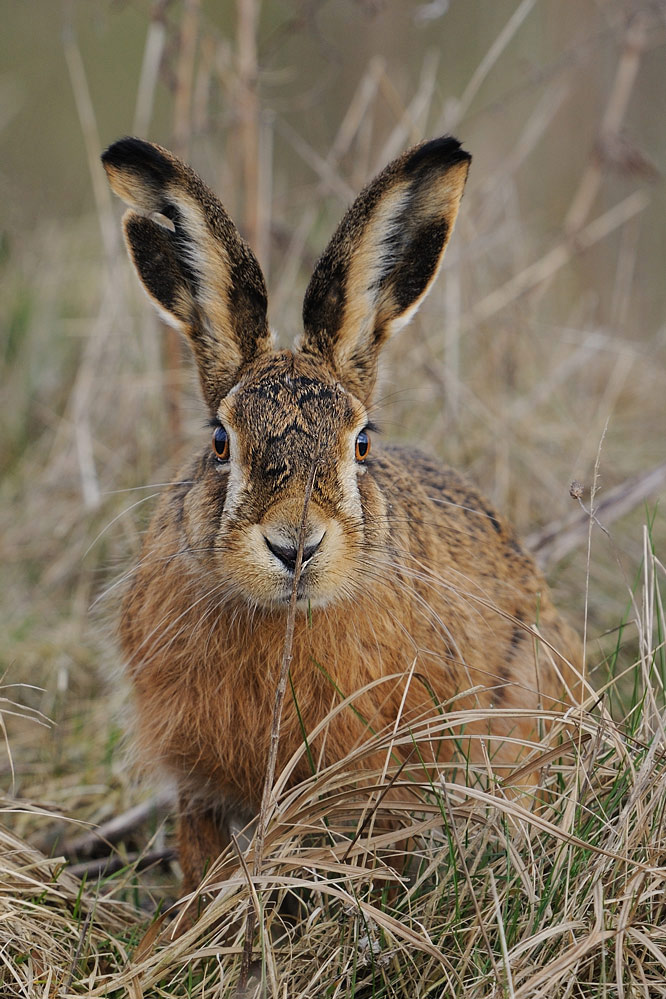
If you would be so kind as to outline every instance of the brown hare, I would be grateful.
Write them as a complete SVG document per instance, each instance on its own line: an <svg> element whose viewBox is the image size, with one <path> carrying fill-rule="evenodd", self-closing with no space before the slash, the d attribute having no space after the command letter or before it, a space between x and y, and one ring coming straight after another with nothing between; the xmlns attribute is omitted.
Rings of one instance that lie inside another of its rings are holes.
<svg viewBox="0 0 666 999"><path fill-rule="evenodd" d="M385 445L375 434L371 412L380 352L388 338L408 322L432 286L455 222L471 159L456 140L445 136L410 149L373 179L348 210L315 269L303 302L304 332L294 350L276 350L268 323L266 286L259 264L218 200L190 168L161 147L130 137L116 142L101 157L113 190L130 206L123 221L127 248L141 281L162 315L185 334L194 353L211 427L174 484L165 490L152 521L122 609L121 636L137 706L139 747L144 760L175 777L180 795L179 844L185 891L194 890L206 866L229 843L229 823L258 813L307 479L316 455L316 474L307 515L291 669L292 692L283 709L278 767L292 757L304 739L343 697L363 689L354 709L338 712L315 748L325 764L340 759L373 733L458 697L455 707L483 707L485 720L465 727L471 759L506 771L520 755L515 744L537 735L531 712L569 701L580 654L578 638L556 612L543 579L511 528L464 477L412 448ZM438 762L452 760L454 741L440 740ZM304 754L292 780L306 779L312 771ZM526 709L511 719L506 711L487 721L491 708ZM421 679L407 685L409 670Z"/></svg>

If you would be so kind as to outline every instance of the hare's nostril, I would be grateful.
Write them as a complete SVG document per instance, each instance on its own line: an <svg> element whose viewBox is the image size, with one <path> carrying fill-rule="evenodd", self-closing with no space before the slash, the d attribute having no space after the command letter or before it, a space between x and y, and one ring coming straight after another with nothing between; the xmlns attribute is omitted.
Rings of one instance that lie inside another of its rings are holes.
<svg viewBox="0 0 666 999"><path fill-rule="evenodd" d="M318 549L323 539L324 535L323 532L318 540L304 546L303 555L303 564L311 559Z"/></svg>
<svg viewBox="0 0 666 999"><path fill-rule="evenodd" d="M290 572L294 572L296 564L297 554L297 547L292 545L277 544L264 535L264 539L268 548L271 552ZM305 545L303 549L302 562L302 566L311 559L318 549L324 536L323 533L315 542Z"/></svg>
<svg viewBox="0 0 666 999"><path fill-rule="evenodd" d="M265 536L266 544L270 552L286 567L293 572L295 568L297 553L296 547L287 545L280 545L273 543Z"/></svg>

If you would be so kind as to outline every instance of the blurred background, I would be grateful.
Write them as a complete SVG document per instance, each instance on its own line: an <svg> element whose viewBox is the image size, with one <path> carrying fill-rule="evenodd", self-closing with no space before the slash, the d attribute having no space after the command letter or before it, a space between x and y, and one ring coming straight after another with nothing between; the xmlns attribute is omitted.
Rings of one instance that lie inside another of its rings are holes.
<svg viewBox="0 0 666 999"><path fill-rule="evenodd" d="M187 350L160 326L133 277L120 238L121 207L111 199L99 161L100 150L123 134L138 134L168 146L191 163L220 197L256 251L268 280L270 317L284 346L299 333L302 296L314 263L355 192L388 160L421 138L452 131L474 156L456 233L437 286L411 326L390 347L376 415L388 439L413 442L467 471L530 541L555 588L558 602L586 636L590 675L601 685L608 669L631 671L638 643L631 602L658 599L640 588L646 553L665 553L666 527L657 499L664 492L666 367L665 195L666 4L636 0L431 0L308 0L285 2L187 0L0 1L0 363L2 370L0 593L1 722L9 738L1 764L8 793L95 822L123 809L136 793L121 746L126 707L114 635L117 601L161 485L177 473L178 461L209 434ZM15 815L17 829L30 833L35 814ZM592 491L596 520L587 517Z"/></svg>

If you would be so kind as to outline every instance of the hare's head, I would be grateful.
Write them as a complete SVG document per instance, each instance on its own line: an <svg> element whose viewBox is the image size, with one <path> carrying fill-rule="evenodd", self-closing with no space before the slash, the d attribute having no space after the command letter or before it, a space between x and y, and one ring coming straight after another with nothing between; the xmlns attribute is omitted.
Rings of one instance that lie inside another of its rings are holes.
<svg viewBox="0 0 666 999"><path fill-rule="evenodd" d="M368 411L376 379L379 354L384 342L413 315L434 281L455 220L471 159L455 139L446 137L420 145L393 162L367 186L347 212L313 274L303 302L304 332L295 351L275 351L268 324L265 282L256 259L219 202L191 169L158 146L130 138L114 143L102 157L113 190L131 206L124 219L125 240L140 279L163 316L184 333L193 350L212 425L212 439L201 456L197 480L183 502L183 529L193 560L216 572L222 598L235 597L268 607L284 604L290 597L306 485L314 460L317 468L307 515L299 596L303 603L324 604L352 594L363 584L364 553L383 543L389 512L371 466L382 458L370 455L371 424Z"/></svg>

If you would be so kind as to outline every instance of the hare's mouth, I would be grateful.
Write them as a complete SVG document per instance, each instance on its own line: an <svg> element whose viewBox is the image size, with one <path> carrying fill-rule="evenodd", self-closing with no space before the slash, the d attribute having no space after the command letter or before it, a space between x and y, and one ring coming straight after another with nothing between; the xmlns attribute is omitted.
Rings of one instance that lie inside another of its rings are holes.
<svg viewBox="0 0 666 999"><path fill-rule="evenodd" d="M341 529L334 520L322 523L323 518L312 524L299 548L298 530L290 524L265 523L238 532L220 551L219 571L240 594L245 594L256 606L275 609L286 608L291 600L298 568L298 579L295 597L299 610L326 605L336 598L348 574L348 551L343 542Z"/></svg>
<svg viewBox="0 0 666 999"><path fill-rule="evenodd" d="M304 574L299 580L296 592L296 607L299 612L307 612L312 609L328 605L336 599L336 593L332 592L331 588L324 585L319 577L304 570ZM291 602L293 593L293 577L292 580L282 580L279 589L270 602L273 607L278 607L286 610Z"/></svg>
<svg viewBox="0 0 666 999"><path fill-rule="evenodd" d="M307 592L307 588L299 584L298 590L297 590L296 603L297 608L302 609L310 605L312 601L310 594ZM282 595L280 599L280 605L286 608L291 603L292 595L291 589Z"/></svg>
<svg viewBox="0 0 666 999"><path fill-rule="evenodd" d="M296 591L296 598L297 606L310 604L317 601L317 591L312 580L308 578L308 574L305 568L303 574L299 579ZM294 581L292 576L291 581L285 579L279 599L280 603L284 605L288 605L292 598L294 587Z"/></svg>

